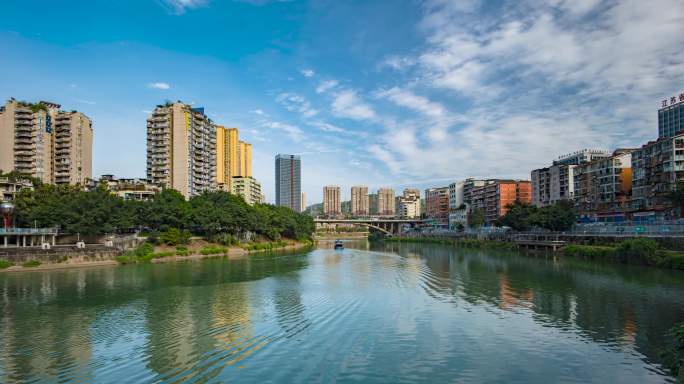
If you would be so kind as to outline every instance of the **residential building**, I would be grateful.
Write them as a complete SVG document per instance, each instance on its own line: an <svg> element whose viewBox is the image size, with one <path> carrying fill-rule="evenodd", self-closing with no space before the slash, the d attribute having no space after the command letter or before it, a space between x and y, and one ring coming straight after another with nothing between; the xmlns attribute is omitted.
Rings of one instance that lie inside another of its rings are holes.
<svg viewBox="0 0 684 384"><path fill-rule="evenodd" d="M395 216L395 193L393 189L389 188L379 188L377 193L378 199L378 215L383 216Z"/></svg>
<svg viewBox="0 0 684 384"><path fill-rule="evenodd" d="M53 164L55 184L65 184L80 185L84 184L86 180L92 178L92 147L93 135L92 122L87 116L80 112L74 111L67 112L63 111L59 111L54 122L54 160Z"/></svg>
<svg viewBox="0 0 684 384"><path fill-rule="evenodd" d="M426 210L425 212L427 217L434 220L436 225L443 226L448 226L449 204L449 187L439 187L437 188L429 188L425 190L425 200Z"/></svg>
<svg viewBox="0 0 684 384"><path fill-rule="evenodd" d="M351 186L351 215L356 217L369 216L369 201L368 186Z"/></svg>
<svg viewBox="0 0 684 384"><path fill-rule="evenodd" d="M516 202L531 203L532 197L531 185L530 181L493 179L488 181L483 186L475 187L471 192L472 198L471 212L476 209L481 210L484 214L486 224L491 225L508 211L508 205Z"/></svg>
<svg viewBox="0 0 684 384"><path fill-rule="evenodd" d="M10 201L14 200L15 196L25 189L29 190L33 190L33 184L31 180L27 179L2 176L4 177L0 177L0 201Z"/></svg>
<svg viewBox="0 0 684 384"><path fill-rule="evenodd" d="M532 197L532 204L538 207L542 207L554 204L563 200L572 200L574 197L574 179L575 169L579 165L561 164L556 164L549 167L533 170L531 173Z"/></svg>
<svg viewBox="0 0 684 384"><path fill-rule="evenodd" d="M491 182L490 180L481 180L469 178L464 181L463 188L463 200L464 204L469 205L473 205L473 190L479 187L481 187Z"/></svg>
<svg viewBox="0 0 684 384"><path fill-rule="evenodd" d="M340 187L335 185L330 185L328 186L324 186L323 190L323 194L324 214L330 217L335 217L341 215L342 211L341 208L340 191Z"/></svg>
<svg viewBox="0 0 684 384"><path fill-rule="evenodd" d="M306 208L306 195L303 191L301 194L301 212L303 212Z"/></svg>
<svg viewBox="0 0 684 384"><path fill-rule="evenodd" d="M463 229L468 227L468 223L467 220L469 212L467 205L465 204L454 210L450 210L449 215L449 230L458 230L459 228Z"/></svg>
<svg viewBox="0 0 684 384"><path fill-rule="evenodd" d="M302 212L301 197L301 159L299 155L278 154L275 158L276 205L289 207L296 212Z"/></svg>
<svg viewBox="0 0 684 384"><path fill-rule="evenodd" d="M36 103L19 102L11 98L4 106L0 107L0 170L8 172L13 170L40 179L43 183L56 184L84 184L86 180L92 177L92 142L93 138L92 121L83 113L76 111L62 111L59 104L43 101Z"/></svg>
<svg viewBox="0 0 684 384"><path fill-rule="evenodd" d="M152 183L175 189L187 198L215 189L217 180L216 173L217 164L216 157L216 125L204 114L204 108L197 108L179 101L156 106L147 119L147 177Z"/></svg>
<svg viewBox="0 0 684 384"><path fill-rule="evenodd" d="M659 135L658 138L667 138L675 136L684 131L684 93L682 93L677 97L672 96L669 100L663 100L662 106L658 111L658 131Z"/></svg>
<svg viewBox="0 0 684 384"><path fill-rule="evenodd" d="M458 182L454 182L449 185L449 210L453 211L465 204L464 197L464 186L466 183L466 181L462 181Z"/></svg>
<svg viewBox="0 0 684 384"><path fill-rule="evenodd" d="M398 211L397 215L404 218L416 218L420 217L421 213L421 207L420 190L411 188L405 188L401 196L398 197L399 202L398 205Z"/></svg>
<svg viewBox="0 0 684 384"><path fill-rule="evenodd" d="M248 177L252 177L252 145L243 141L239 141L238 146L238 164L239 162L238 176Z"/></svg>
<svg viewBox="0 0 684 384"><path fill-rule="evenodd" d="M380 215L379 214L379 198L377 193L373 194L369 194L368 196L369 202L369 215L374 216Z"/></svg>
<svg viewBox="0 0 684 384"><path fill-rule="evenodd" d="M88 179L85 185L86 190L91 190L100 186L104 186L113 194L120 197L125 200L147 201L152 200L157 193L161 190L160 186L150 183L148 179L132 178L117 178L113 175L103 175L98 179Z"/></svg>
<svg viewBox="0 0 684 384"><path fill-rule="evenodd" d="M263 197L261 189L261 184L255 179L251 177L233 176L231 183L231 193L242 197L250 206L258 203L262 203Z"/></svg>
<svg viewBox="0 0 684 384"><path fill-rule="evenodd" d="M631 165L633 149L618 149L610 157L597 159L588 163L581 164L575 169L574 186L574 191L576 206L583 220L614 221L619 221L625 218L632 189L632 170Z"/></svg>
<svg viewBox="0 0 684 384"><path fill-rule="evenodd" d="M237 128L227 128L223 126L216 126L216 158L217 164L216 169L217 187L222 190L227 191L231 191L231 185L232 177L236 176L240 176L239 172L238 153L238 141L239 133Z"/></svg>
<svg viewBox="0 0 684 384"><path fill-rule="evenodd" d="M672 209L677 207L673 207L668 195L677 188L677 183L684 182L684 132L670 137L665 137L647 143L631 153L632 179L632 185L631 208L635 210L632 214L634 219L643 220L657 216L666 217L674 217L681 216L681 211L678 216Z"/></svg>

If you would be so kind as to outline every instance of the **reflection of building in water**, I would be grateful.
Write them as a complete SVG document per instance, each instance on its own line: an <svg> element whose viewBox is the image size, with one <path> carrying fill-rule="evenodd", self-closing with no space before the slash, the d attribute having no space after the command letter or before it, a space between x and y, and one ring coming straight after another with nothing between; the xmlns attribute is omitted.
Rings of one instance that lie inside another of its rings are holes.
<svg viewBox="0 0 684 384"><path fill-rule="evenodd" d="M211 328L222 331L214 335L217 342L217 348L231 351L224 359L223 365L233 365L248 357L266 345L269 340L264 337L254 337L251 319L251 304L248 296L246 284L238 284L221 287L216 291L212 305L213 323Z"/></svg>
<svg viewBox="0 0 684 384"><path fill-rule="evenodd" d="M507 274L503 272L499 274L500 288L500 308L505 309L512 309L509 307L520 307L531 308L533 307L534 293L532 289L528 289L523 292L518 294L511 288Z"/></svg>
<svg viewBox="0 0 684 384"><path fill-rule="evenodd" d="M637 327L633 310L630 306L626 309L625 316L623 326L622 344L625 346L633 347L636 341Z"/></svg>
<svg viewBox="0 0 684 384"><path fill-rule="evenodd" d="M148 367L164 377L169 378L196 368L197 358L214 349L215 340L210 336L211 306L208 298L213 296L205 290L212 288L208 287L198 288L176 287L157 294L166 296L163 298L156 298L152 296L147 300L147 330L149 335L147 345L149 358ZM170 301L169 297L175 298Z"/></svg>
<svg viewBox="0 0 684 384"><path fill-rule="evenodd" d="M304 317L305 306L302 303L298 277L283 277L278 279L279 283L278 288L274 295L274 304L277 320L286 338L292 338L296 336L311 325L311 321Z"/></svg>

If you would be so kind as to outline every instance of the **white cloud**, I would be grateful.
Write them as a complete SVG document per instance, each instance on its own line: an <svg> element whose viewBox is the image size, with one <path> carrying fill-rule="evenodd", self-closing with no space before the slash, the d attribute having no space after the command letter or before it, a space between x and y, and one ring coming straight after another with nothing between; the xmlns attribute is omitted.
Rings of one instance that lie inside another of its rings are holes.
<svg viewBox="0 0 684 384"><path fill-rule="evenodd" d="M164 90L168 90L172 87L167 83L163 82L156 82L152 83L148 83L147 86L148 88L155 89Z"/></svg>
<svg viewBox="0 0 684 384"><path fill-rule="evenodd" d="M297 94L293 93L286 92L280 94L276 97L276 101L280 104L284 106L288 111L300 113L303 117L308 118L312 117L318 114L318 111L312 107L309 101L305 98Z"/></svg>
<svg viewBox="0 0 684 384"><path fill-rule="evenodd" d="M168 10L178 15L184 14L187 9L193 9L201 7L208 5L209 0L158 0L158 2Z"/></svg>
<svg viewBox="0 0 684 384"><path fill-rule="evenodd" d="M304 69L300 71L303 76L309 78L314 76L315 74L314 70L310 69Z"/></svg>
<svg viewBox="0 0 684 384"><path fill-rule="evenodd" d="M416 61L415 59L411 57L391 55L387 57L380 63L380 67L387 67L391 68L395 70L402 70L406 69L415 65Z"/></svg>
<svg viewBox="0 0 684 384"><path fill-rule="evenodd" d="M303 131L299 127L286 123L279 122L275 121L267 121L263 122L263 126L267 128L278 130L284 132L291 139L296 142L300 142L304 140L305 136Z"/></svg>
<svg viewBox="0 0 684 384"><path fill-rule="evenodd" d="M415 94L409 90L401 89L397 87L394 87L388 90L379 91L377 96L389 99L398 105L412 109L430 117L441 117L446 115L446 109L439 103L433 102L426 98Z"/></svg>
<svg viewBox="0 0 684 384"><path fill-rule="evenodd" d="M321 82L316 89L316 93L323 93L337 86L339 81L335 80L327 80L322 82Z"/></svg>
<svg viewBox="0 0 684 384"><path fill-rule="evenodd" d="M269 116L261 109L255 109L250 111L251 113L256 114L262 116Z"/></svg>
<svg viewBox="0 0 684 384"><path fill-rule="evenodd" d="M375 118L376 114L372 107L364 102L353 90L345 90L335 94L333 102L331 106L333 114L337 116L358 120L371 120Z"/></svg>
<svg viewBox="0 0 684 384"><path fill-rule="evenodd" d="M97 103L94 101L88 100L76 98L77 99L74 99L76 102L89 105L94 105Z"/></svg>

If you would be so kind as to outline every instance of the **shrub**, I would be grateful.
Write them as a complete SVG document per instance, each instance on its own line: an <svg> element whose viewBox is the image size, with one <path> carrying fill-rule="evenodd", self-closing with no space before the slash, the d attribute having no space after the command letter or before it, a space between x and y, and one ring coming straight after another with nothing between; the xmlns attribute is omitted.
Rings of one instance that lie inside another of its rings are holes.
<svg viewBox="0 0 684 384"><path fill-rule="evenodd" d="M162 258L172 256L176 255L175 254L175 252L171 251L168 251L164 252L158 252L151 254L152 258Z"/></svg>
<svg viewBox="0 0 684 384"><path fill-rule="evenodd" d="M0 269L5 269L13 265L12 264L12 263L6 260L0 260Z"/></svg>
<svg viewBox="0 0 684 384"><path fill-rule="evenodd" d="M220 254L222 253L227 255L228 249L224 247L212 246L204 246L199 252L203 255L211 255Z"/></svg>
<svg viewBox="0 0 684 384"><path fill-rule="evenodd" d="M121 264L130 264L135 262L130 256L122 255L120 256L115 257L115 258L116 261Z"/></svg>
<svg viewBox="0 0 684 384"><path fill-rule="evenodd" d="M684 323L681 323L671 328L667 334L666 348L660 353L664 361L664 365L672 372L674 377L682 377L684 376L681 371L684 369Z"/></svg>
<svg viewBox="0 0 684 384"><path fill-rule="evenodd" d="M22 266L27 268L36 267L41 265L41 262L37 260L30 260L23 263Z"/></svg>
<svg viewBox="0 0 684 384"><path fill-rule="evenodd" d="M684 253L672 251L660 250L658 251L660 262L659 260L658 266L666 268L684 270Z"/></svg>
<svg viewBox="0 0 684 384"><path fill-rule="evenodd" d="M191 237L191 233L186 230L180 230L176 228L171 228L164 232L160 234L160 241L165 244L174 246L181 244L189 244Z"/></svg>
<svg viewBox="0 0 684 384"><path fill-rule="evenodd" d="M189 256L190 254L190 252L187 247L182 246L178 246L177 248L176 246L176 253L174 253L178 256Z"/></svg>
<svg viewBox="0 0 684 384"><path fill-rule="evenodd" d="M584 259L597 260L612 260L615 256L615 247L600 246L580 245L571 244L566 246L562 249L565 256L566 256Z"/></svg>
<svg viewBox="0 0 684 384"><path fill-rule="evenodd" d="M633 239L629 239L621 242L616 249L616 256L620 262L628 264L653 265L657 265L660 261L658 250L658 243L654 240L643 238L637 238Z"/></svg>

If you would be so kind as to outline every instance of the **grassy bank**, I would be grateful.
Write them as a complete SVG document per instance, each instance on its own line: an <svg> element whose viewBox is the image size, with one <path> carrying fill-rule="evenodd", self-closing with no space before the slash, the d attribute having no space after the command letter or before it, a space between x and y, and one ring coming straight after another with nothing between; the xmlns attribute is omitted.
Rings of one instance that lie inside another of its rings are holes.
<svg viewBox="0 0 684 384"><path fill-rule="evenodd" d="M466 238L460 239L431 238L423 237L416 238L394 237L386 238L383 241L391 242L414 243L428 243L452 245L452 246L466 248L474 248L501 249L518 250L518 245L508 242L489 240L470 239Z"/></svg>
<svg viewBox="0 0 684 384"><path fill-rule="evenodd" d="M563 255L569 257L585 260L619 263L633 265L650 266L673 269L684 270L684 252L680 252L663 249L653 239L637 238L624 241L615 245L586 245L568 244L563 249ZM472 239L453 239L422 237L412 238L394 237L385 239L385 241L392 242L417 243L430 243L451 245L456 247L471 248L505 249L514 250L518 249L517 245L509 242Z"/></svg>
<svg viewBox="0 0 684 384"><path fill-rule="evenodd" d="M579 245L573 244L567 245L562 249L565 256L588 260L604 261L635 265L652 266L664 268L684 270L684 253L660 248L657 242L649 239L638 238L626 240L614 246Z"/></svg>
<svg viewBox="0 0 684 384"><path fill-rule="evenodd" d="M270 242L258 242L242 244L238 246L226 246L219 244L202 241L196 241L186 246L176 246L174 250L168 246L159 246L155 247L148 242L139 245L136 249L128 251L123 255L116 257L116 261L120 264L132 264L149 263L153 261L163 261L163 259L171 258L176 259L238 255L254 252L264 252L288 249L294 249L313 245L312 241L305 240L297 242L276 241Z"/></svg>

